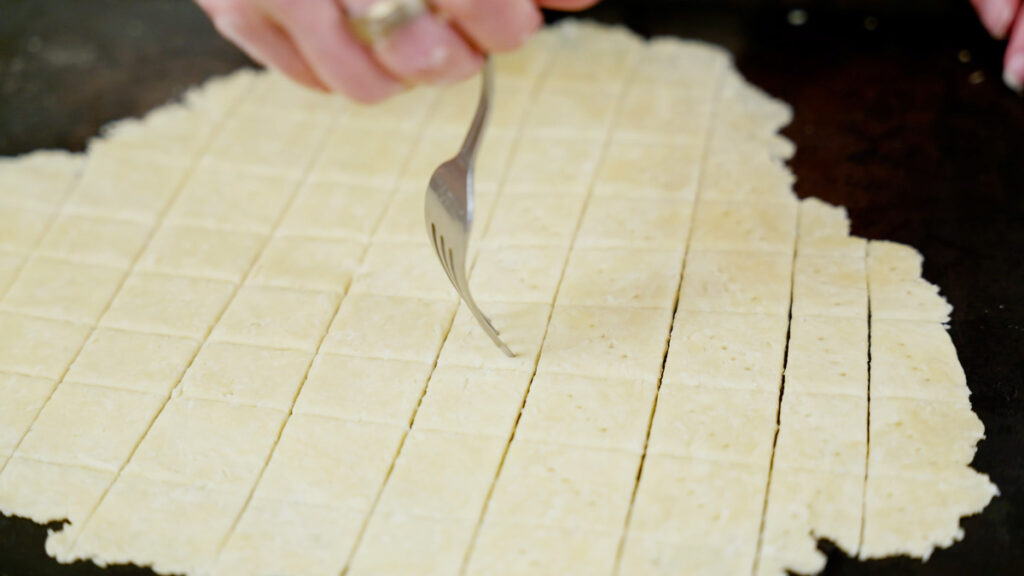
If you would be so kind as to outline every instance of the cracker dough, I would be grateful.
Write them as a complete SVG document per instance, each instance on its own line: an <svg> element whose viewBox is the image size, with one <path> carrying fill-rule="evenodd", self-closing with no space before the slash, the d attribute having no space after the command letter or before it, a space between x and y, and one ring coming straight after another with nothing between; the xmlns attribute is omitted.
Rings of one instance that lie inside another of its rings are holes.
<svg viewBox="0 0 1024 576"><path fill-rule="evenodd" d="M43 151L0 163L0 511L41 521L69 520L47 539L46 551L62 561L132 562L175 574L524 575L650 575L815 573L825 565L815 539L828 538L850 556L927 555L964 537L959 518L982 510L998 490L969 465L984 427L971 411L967 383L945 324L951 307L921 275L921 256L909 246L851 238L845 209L793 195L794 176L785 165L795 147L777 133L793 112L741 79L725 51L668 37L645 41L622 28L568 21L540 33L520 51L495 57L498 95L479 161L470 266L476 296L518 356L504 358L457 300L424 238L423 183L435 165L455 152L477 97L477 83L413 90L372 108L306 90L273 73L241 71L188 92L180 102L108 127L83 156Z"/></svg>

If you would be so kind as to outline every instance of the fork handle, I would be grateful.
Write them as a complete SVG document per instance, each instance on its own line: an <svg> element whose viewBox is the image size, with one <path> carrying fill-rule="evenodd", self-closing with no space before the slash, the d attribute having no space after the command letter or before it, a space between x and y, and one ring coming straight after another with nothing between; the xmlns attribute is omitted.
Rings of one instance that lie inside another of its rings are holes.
<svg viewBox="0 0 1024 576"><path fill-rule="evenodd" d="M472 166L478 146L479 141L485 128L489 113L493 88L493 74L491 57L487 54L482 73L481 90L479 102L477 109L464 141L456 157L467 166Z"/></svg>

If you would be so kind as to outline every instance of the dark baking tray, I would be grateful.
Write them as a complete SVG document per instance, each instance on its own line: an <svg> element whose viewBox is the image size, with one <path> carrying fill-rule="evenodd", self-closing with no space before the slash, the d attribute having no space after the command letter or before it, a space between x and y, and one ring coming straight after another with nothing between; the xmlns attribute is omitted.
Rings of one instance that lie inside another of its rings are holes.
<svg viewBox="0 0 1024 576"><path fill-rule="evenodd" d="M767 3L751 0L688 2L626 0L607 2L587 14L600 20L625 23L643 34L675 34L714 41L731 49L746 78L795 106L795 122L784 131L799 147L792 163L800 196L816 196L849 208L855 235L906 242L925 254L925 277L938 284L954 306L951 333L973 391L972 404L987 428L973 466L990 475L1002 492L981 514L962 521L967 537L951 548L937 551L928 562L898 557L862 564L821 543L830 554L826 574L1024 575L1024 102L1000 83L1001 45L985 36L965 0L906 0ZM248 60L216 36L197 8L185 0L0 0L0 154L13 155L41 147L80 149L105 121L145 112L205 78L246 64ZM23 519L0 516L0 576L114 574L149 574L148 570L128 566L100 569L89 563L59 565L44 553L45 528ZM807 10L807 23L797 28L787 23L787 11L795 6Z"/></svg>

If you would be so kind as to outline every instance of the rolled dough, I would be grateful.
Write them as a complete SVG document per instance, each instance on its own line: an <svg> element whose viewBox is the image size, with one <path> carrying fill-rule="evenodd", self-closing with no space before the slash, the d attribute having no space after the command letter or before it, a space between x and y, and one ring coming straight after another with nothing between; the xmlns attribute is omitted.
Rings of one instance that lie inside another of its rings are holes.
<svg viewBox="0 0 1024 576"><path fill-rule="evenodd" d="M946 327L950 306L921 275L921 256L908 246L852 238L844 209L813 199L797 201L785 160L796 151L777 131L790 120L791 109L747 84L718 47L666 38L645 41L624 29L570 21L545 30L520 51L499 57L494 116L478 164L472 276L475 294L519 356L501 356L456 299L427 244L422 225L422 186L435 164L455 151L473 108L477 84L419 89L372 108L305 91L274 73L244 71L213 81L143 118L115 123L80 156L43 151L0 163L0 511L42 522L66 518L71 524L50 534L46 550L61 561L134 562L163 573L208 574L666 575L814 573L825 565L815 539L828 538L850 556L927 555L963 537L959 519L983 509L998 490L969 464L983 432Z"/></svg>

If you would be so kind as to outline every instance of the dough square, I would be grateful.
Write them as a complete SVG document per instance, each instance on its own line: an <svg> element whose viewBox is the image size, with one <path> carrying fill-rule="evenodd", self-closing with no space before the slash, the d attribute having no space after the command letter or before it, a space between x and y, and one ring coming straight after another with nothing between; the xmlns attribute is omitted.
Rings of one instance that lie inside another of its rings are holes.
<svg viewBox="0 0 1024 576"><path fill-rule="evenodd" d="M71 554L79 557L101 555L107 564L129 563L138 558L146 558L153 570L163 573L195 573L208 567L215 561L220 543L226 539L248 496L248 490L240 488L226 490L203 486L188 486L137 477L127 477L122 475L114 484L82 532Z"/></svg>
<svg viewBox="0 0 1024 576"><path fill-rule="evenodd" d="M197 398L283 410L290 410L312 359L311 353L291 350L277 350L245 345L214 342L207 342L195 358L181 382L181 397Z"/></svg>
<svg viewBox="0 0 1024 576"><path fill-rule="evenodd" d="M435 361L452 321L457 305L456 301L428 300L353 293L346 297L322 345L323 351L356 356L430 363Z"/></svg>
<svg viewBox="0 0 1024 576"><path fill-rule="evenodd" d="M202 339L216 321L235 292L235 285L221 281L193 278L177 277L145 272L131 272L100 322L101 326L136 331L180 336L198 339Z"/></svg>
<svg viewBox="0 0 1024 576"><path fill-rule="evenodd" d="M668 338L671 311L667 309L583 307L556 306L552 315L547 336L538 367L538 373L552 373L575 374L605 378L656 379L660 373Z"/></svg>
<svg viewBox="0 0 1024 576"><path fill-rule="evenodd" d="M242 107L247 110L252 109L263 109L274 114L282 110L314 114L329 115L341 111L343 104L341 100L327 93L311 89L297 83L281 73L273 70L268 70L254 85L252 90L246 97Z"/></svg>
<svg viewBox="0 0 1024 576"><path fill-rule="evenodd" d="M694 217L691 250L722 251L792 251L796 237L798 203L794 202L775 202L721 201L702 199L699 203Z"/></svg>
<svg viewBox="0 0 1024 576"><path fill-rule="evenodd" d="M449 126L442 124L435 128L425 128L417 143L402 174L402 183L410 185L419 184L419 188L425 188L433 173L442 163L455 156L459 150L465 136L466 129L471 118L467 115L466 121L459 126ZM491 141L492 136L489 125L480 144ZM476 105L474 101L464 112L472 116ZM470 82L463 82L450 88L458 89L471 84ZM429 124L441 121L433 112ZM447 103L446 96L442 96L440 103Z"/></svg>
<svg viewBox="0 0 1024 576"><path fill-rule="evenodd" d="M946 402L905 398L872 397L870 405L870 436L869 467L871 471L888 472L930 472L956 466L969 466L974 457L977 443L985 436L983 424L964 402Z"/></svg>
<svg viewBox="0 0 1024 576"><path fill-rule="evenodd" d="M407 163L416 140L415 136L400 128L390 128L377 125L366 126L352 122L341 122L336 125L326 139L321 152L312 169L311 178L318 179L338 180L362 186L370 185L384 187L394 186Z"/></svg>
<svg viewBox="0 0 1024 576"><path fill-rule="evenodd" d="M761 563L766 567L759 572L777 574L782 567L807 573L821 572L825 565L826 556L817 550L816 538L827 538L850 555L856 554L859 545L864 482L863 469L860 474L814 471L786 468L773 468L765 516ZM776 566L776 571L766 570L770 566Z"/></svg>
<svg viewBox="0 0 1024 576"><path fill-rule="evenodd" d="M777 423L778 392L693 387L664 383L660 390L647 445L647 454L732 462L766 467L770 464Z"/></svg>
<svg viewBox="0 0 1024 576"><path fill-rule="evenodd" d="M335 355L320 352L317 356L292 410L296 414L308 414L325 416L360 422L373 422L408 426L419 402L432 368L432 364Z"/></svg>
<svg viewBox="0 0 1024 576"><path fill-rule="evenodd" d="M149 235L149 227L135 222L116 220L71 213L59 215L41 242L38 251L42 255L85 263L126 268L130 267Z"/></svg>
<svg viewBox="0 0 1024 576"><path fill-rule="evenodd" d="M643 44L640 38L624 27L610 28L587 22L566 22L555 29L556 40L553 44L547 72L543 81L552 84L545 89L556 86L579 84L612 88L628 78L642 52Z"/></svg>
<svg viewBox="0 0 1024 576"><path fill-rule="evenodd" d="M664 136L671 137L680 143L697 143L702 141L711 124L712 118L712 99L700 92L681 91L675 88L660 88L639 84L632 84L626 88L621 102L614 130L618 134L639 137Z"/></svg>
<svg viewBox="0 0 1024 576"><path fill-rule="evenodd" d="M960 524L963 516L985 508L998 491L987 476L967 467L958 464L950 468L938 470L928 474L911 475L869 470L865 495L865 517L859 557L863 559L902 554L928 558L936 547L945 548L962 539L965 534Z"/></svg>
<svg viewBox="0 0 1024 576"><path fill-rule="evenodd" d="M579 195L585 193L596 171L602 150L603 139L541 136L525 134L520 140L513 153L505 180L504 188L509 194L534 193L543 190L552 190L561 195Z"/></svg>
<svg viewBox="0 0 1024 576"><path fill-rule="evenodd" d="M501 248L485 247L480 250L471 274L470 284L473 296L481 301L496 302L524 302L552 304L566 262L567 246L561 246L505 247Z"/></svg>
<svg viewBox="0 0 1024 576"><path fill-rule="evenodd" d="M3 306L8 309L50 318L80 323L92 323L97 321L117 290L125 274L123 269L76 263L37 256L28 260L5 296Z"/></svg>
<svg viewBox="0 0 1024 576"><path fill-rule="evenodd" d="M445 130L464 136L467 127L470 123L480 96L480 84L475 78L472 82L462 82L443 89L434 108L430 111L430 118L422 131L428 136ZM495 136L515 132L520 128L522 118L528 107L533 101L533 92L526 83L517 78L512 78L507 75L498 74L494 86L496 91L489 113L485 142ZM457 149L462 141L458 141L453 150Z"/></svg>
<svg viewBox="0 0 1024 576"><path fill-rule="evenodd" d="M20 271L26 258L20 254L12 253L0 252L0 295L5 294L10 285L12 284Z"/></svg>
<svg viewBox="0 0 1024 576"><path fill-rule="evenodd" d="M539 374L533 380L525 406L516 431L516 438L526 441L549 442L572 445L621 450L638 453L644 451L657 386L654 381L629 380L611 380L559 374Z"/></svg>
<svg viewBox="0 0 1024 576"><path fill-rule="evenodd" d="M21 253L26 253L32 251L39 239L44 234L52 212L39 208L5 203L0 206L0 249Z"/></svg>
<svg viewBox="0 0 1024 576"><path fill-rule="evenodd" d="M172 398L166 405L142 440L121 476L131 476L184 484L248 487L254 483L272 449L287 415L282 411L190 398Z"/></svg>
<svg viewBox="0 0 1024 576"><path fill-rule="evenodd" d="M194 357L199 345L196 341L183 338L102 328L98 328L92 334L64 377L64 381L130 390L163 396L170 393Z"/></svg>
<svg viewBox="0 0 1024 576"><path fill-rule="evenodd" d="M637 63L630 82L640 84L650 84L666 87L674 87L678 90L697 90L702 89L710 94L711 88L707 83L720 75L730 57L724 49L708 43L669 36L661 36L648 39L643 57Z"/></svg>
<svg viewBox="0 0 1024 576"><path fill-rule="evenodd" d="M618 99L617 94L613 91L599 89L593 85L563 85L540 91L533 98L522 126L523 138L553 136L567 136L599 140L607 131L613 119Z"/></svg>
<svg viewBox="0 0 1024 576"><path fill-rule="evenodd" d="M687 241L693 201L682 199L604 197L595 195L589 199L575 242L576 246L589 248L622 247L649 249L684 249Z"/></svg>
<svg viewBox="0 0 1024 576"><path fill-rule="evenodd" d="M70 522L64 528L64 532L78 532L86 518L92 511L114 479L115 473L111 471L102 471L91 468L49 463L15 456L10 459L0 477L0 509L5 513L25 517L42 524L63 520Z"/></svg>
<svg viewBox="0 0 1024 576"><path fill-rule="evenodd" d="M269 233L290 199L297 184L295 179L279 175L264 174L216 164L205 163L199 165L186 182L166 218L167 224L236 230L259 233Z"/></svg>
<svg viewBox="0 0 1024 576"><path fill-rule="evenodd" d="M311 352L315 351L324 335L341 298L335 293L309 291L247 285L242 287L212 332L210 339L277 348L285 348Z"/></svg>
<svg viewBox="0 0 1024 576"><path fill-rule="evenodd" d="M679 288L684 256L684 250L592 249L578 248L571 252L558 295L559 305L626 307L670 308L674 306L676 294Z"/></svg>
<svg viewBox="0 0 1024 576"><path fill-rule="evenodd" d="M164 226L158 230L141 256L136 266L137 270L221 280L237 283L242 280L266 242L263 235L244 232L191 227Z"/></svg>
<svg viewBox="0 0 1024 576"><path fill-rule="evenodd" d="M659 455L651 455L645 458L631 515L630 533L652 538L677 538L690 541L756 542L760 526L768 475L767 467L681 458Z"/></svg>
<svg viewBox="0 0 1024 576"><path fill-rule="evenodd" d="M868 310L868 296L865 263L863 258L838 258L827 256L806 255L799 252L795 262L792 313L794 317L807 316L846 316L866 318Z"/></svg>
<svg viewBox="0 0 1024 576"><path fill-rule="evenodd" d="M536 443L517 440L512 442L489 503L486 522L494 521L614 530L621 530L630 504L641 458L640 454L620 451Z"/></svg>
<svg viewBox="0 0 1024 576"><path fill-rule="evenodd" d="M868 247L868 275L872 317L882 319L900 319L939 322L948 322L952 307L939 293L939 288L922 278L922 256L912 247L891 242L871 241Z"/></svg>
<svg viewBox="0 0 1024 576"><path fill-rule="evenodd" d="M422 243L427 241L424 210L425 206L424 192L428 176L417 183L400 186L396 193L391 196L379 225L373 235L374 242L415 243ZM474 223L481 222L478 204L475 208ZM481 191L478 185L476 189L477 197Z"/></svg>
<svg viewBox="0 0 1024 576"><path fill-rule="evenodd" d="M361 268L353 281L351 291L370 294L443 300L455 300L458 296L439 261L435 251L427 240L424 238L418 242L405 244L391 244L375 243L370 245L363 260Z"/></svg>
<svg viewBox="0 0 1024 576"><path fill-rule="evenodd" d="M60 150L37 150L17 157L6 157L0 160L0 203L8 203L30 205L44 210L56 207L60 202L66 198L72 186L76 181L87 159L82 155Z"/></svg>
<svg viewBox="0 0 1024 576"><path fill-rule="evenodd" d="M5 373L0 373L0 398L5 399L0 405L0 455L6 456L11 454L29 428L57 385L53 380Z"/></svg>
<svg viewBox="0 0 1024 576"><path fill-rule="evenodd" d="M81 466L116 472L130 456L139 440L162 407L164 399L158 396L123 390L68 383L61 383L41 411L18 449L18 454L48 462Z"/></svg>
<svg viewBox="0 0 1024 576"><path fill-rule="evenodd" d="M460 304L437 362L439 366L462 366L475 368L517 370L532 372L543 341L551 309L547 304L484 302L480 305L506 345L511 349L516 356L509 358L492 342L476 319L464 304Z"/></svg>
<svg viewBox="0 0 1024 576"><path fill-rule="evenodd" d="M345 99L339 99L343 110L342 121L336 124L335 131L346 132L360 127L371 128L383 127L408 133L420 129L426 116L435 110L440 91L436 86L419 86L396 95L384 101L369 105Z"/></svg>
<svg viewBox="0 0 1024 576"><path fill-rule="evenodd" d="M762 391L777 394L781 384L786 342L788 317L689 311L682 309L677 312L662 379L663 383L714 388L729 388Z"/></svg>
<svg viewBox="0 0 1024 576"><path fill-rule="evenodd" d="M788 315L790 309L792 254L787 252L717 252L690 250L684 270L679 303L680 309L735 313Z"/></svg>
<svg viewBox="0 0 1024 576"><path fill-rule="evenodd" d="M297 413L289 419L256 490L254 497L339 507L356 512L368 512L372 509L398 451L406 428L379 424L350 422Z"/></svg>
<svg viewBox="0 0 1024 576"><path fill-rule="evenodd" d="M415 417L414 430L438 430L469 434L492 435L507 439L511 434L520 413L527 388L530 384L532 373L526 372L478 369L450 366L438 366L433 372Z"/></svg>
<svg viewBox="0 0 1024 576"><path fill-rule="evenodd" d="M774 457L774 468L795 467L863 476L868 444L867 431L868 407L866 398L844 395L811 395L793 394L787 390L782 399L780 422Z"/></svg>
<svg viewBox="0 0 1024 576"><path fill-rule="evenodd" d="M957 357L956 351L945 326L935 322L921 322L872 318L870 343L871 357L871 398L892 397L907 397L951 401L966 400L970 392L966 384L966 377Z"/></svg>
<svg viewBox="0 0 1024 576"><path fill-rule="evenodd" d="M190 166L186 160L160 155L148 154L118 146L89 146L89 155L81 178L65 205L69 211L116 218L136 220L147 223L153 222L171 201L188 172Z"/></svg>
<svg viewBox="0 0 1024 576"><path fill-rule="evenodd" d="M53 379L60 379L69 365L75 357L91 331L90 327L59 321L32 317L0 311L0 326L4 326L0 333L0 370Z"/></svg>
<svg viewBox="0 0 1024 576"><path fill-rule="evenodd" d="M799 230L797 242L798 253L802 255L823 257L827 256L839 259L853 258L863 260L867 250L867 241L862 238L849 237L850 223L845 207L831 205L819 199L811 197L803 199L800 203Z"/></svg>
<svg viewBox="0 0 1024 576"><path fill-rule="evenodd" d="M499 196L494 209L494 215L484 235L484 242L490 246L553 246L568 245L572 239L577 221L584 205L584 197L545 194L506 194Z"/></svg>
<svg viewBox="0 0 1024 576"><path fill-rule="evenodd" d="M867 396L868 380L868 327L866 318L846 317L794 317L791 322L785 373L785 390L800 393L847 394L863 398Z"/></svg>
<svg viewBox="0 0 1024 576"><path fill-rule="evenodd" d="M65 205L68 211L120 219L133 220L148 224L153 223L168 205L189 172L189 164L185 160L130 151L123 147L99 146L90 148L87 163L81 178Z"/></svg>
<svg viewBox="0 0 1024 576"><path fill-rule="evenodd" d="M800 200L800 219L799 232L800 237L809 239L818 238L834 238L850 236L850 221L845 207L833 205L815 197L811 197Z"/></svg>
<svg viewBox="0 0 1024 576"><path fill-rule="evenodd" d="M773 157L765 151L761 145L745 146L740 138L750 139L748 134L741 137L730 137L723 145L736 149L726 154L710 153L704 164L699 189L701 198L708 200L743 200L765 202L791 202L795 196L793 190L795 177L780 159Z"/></svg>
<svg viewBox="0 0 1024 576"><path fill-rule="evenodd" d="M602 159L595 178L594 195L629 198L682 199L692 199L696 192L701 159L701 146L697 144L687 144L675 142L650 142L613 138Z"/></svg>
<svg viewBox="0 0 1024 576"><path fill-rule="evenodd" d="M713 546L706 545L702 540L698 545L692 539L679 537L659 537L635 534L631 531L625 538L620 565L622 573L639 576L676 576L680 574L706 575L729 574L746 574L752 571L757 543L756 539L727 538Z"/></svg>
<svg viewBox="0 0 1024 576"><path fill-rule="evenodd" d="M332 181L306 181L289 207L276 231L280 235L349 239L368 241L392 196L389 189L377 187Z"/></svg>
<svg viewBox="0 0 1024 576"><path fill-rule="evenodd" d="M273 236L262 252L251 273L250 283L287 288L298 288L343 293L347 290L353 274L360 264L366 245L360 241L278 236Z"/></svg>
<svg viewBox="0 0 1024 576"><path fill-rule="evenodd" d="M797 242L797 253L808 256L825 256L839 259L854 258L864 259L867 241L862 238L843 236L804 237L804 233L801 229L798 233Z"/></svg>
<svg viewBox="0 0 1024 576"><path fill-rule="evenodd" d="M428 517L440 517L475 521L480 517L507 446L507 438L484 435L473 435L439 431L414 429L408 435L395 462L374 513Z"/></svg>
<svg viewBox="0 0 1024 576"><path fill-rule="evenodd" d="M220 555L214 573L224 576L242 574L300 574L308 576L335 576L341 573L356 542L364 522L364 516L322 506L260 499L250 501Z"/></svg>
<svg viewBox="0 0 1024 576"><path fill-rule="evenodd" d="M210 146L206 159L232 167L250 169L287 177L298 177L306 170L322 142L327 123L322 115L280 110L268 117L267 110L247 109L243 107L234 113Z"/></svg>
<svg viewBox="0 0 1024 576"><path fill-rule="evenodd" d="M370 520L362 541L346 573L350 576L402 576L413 574L420 576L439 576L457 573L471 544L476 521L427 518L418 518L406 515L389 515L375 514Z"/></svg>
<svg viewBox="0 0 1024 576"><path fill-rule="evenodd" d="M613 573L620 536L617 531L610 530L604 531L590 530L574 527L526 526L517 524L485 520L481 528L470 557L467 571L469 575L503 576L572 575L580 576Z"/></svg>
<svg viewBox="0 0 1024 576"><path fill-rule="evenodd" d="M869 288L871 296L871 313L874 318L885 319L902 319L943 323L948 322L952 307L939 293L939 288L919 277L907 279L879 279L869 272Z"/></svg>

